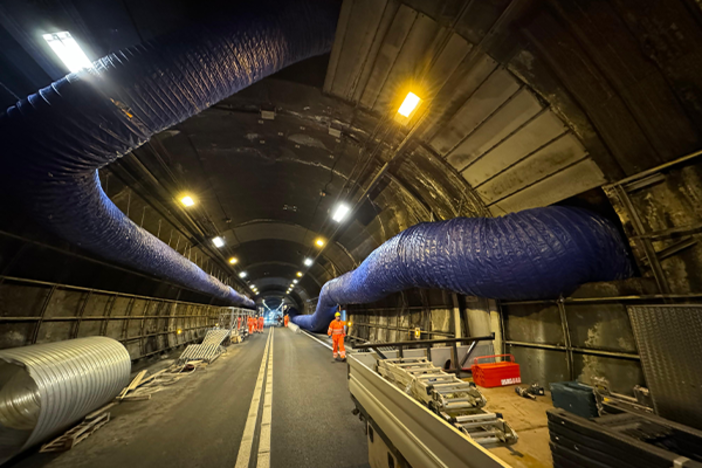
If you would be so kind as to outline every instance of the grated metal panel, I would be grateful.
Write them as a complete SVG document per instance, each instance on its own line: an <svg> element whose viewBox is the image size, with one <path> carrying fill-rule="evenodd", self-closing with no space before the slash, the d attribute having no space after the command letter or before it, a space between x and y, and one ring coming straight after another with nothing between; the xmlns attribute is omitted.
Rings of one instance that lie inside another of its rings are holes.
<svg viewBox="0 0 702 468"><path fill-rule="evenodd" d="M656 413L660 416L697 428L702 428L702 374L700 366L702 362L702 305L658 305L654 306L630 306L628 310L637 344L646 381L652 396Z"/></svg>

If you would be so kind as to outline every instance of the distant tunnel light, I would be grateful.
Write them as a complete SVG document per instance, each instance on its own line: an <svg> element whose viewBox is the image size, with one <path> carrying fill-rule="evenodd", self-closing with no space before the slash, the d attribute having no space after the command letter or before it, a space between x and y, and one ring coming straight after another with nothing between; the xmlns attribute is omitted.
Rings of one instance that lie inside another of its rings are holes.
<svg viewBox="0 0 702 468"><path fill-rule="evenodd" d="M295 278L292 282L293 284L297 284L298 282L297 278L296 280Z"/></svg>
<svg viewBox="0 0 702 468"><path fill-rule="evenodd" d="M53 51L61 60L71 72L77 72L83 69L92 67L92 63L88 58L70 33L66 31L50 34L44 34L43 37Z"/></svg>
<svg viewBox="0 0 702 468"><path fill-rule="evenodd" d="M298 271L296 274L297 277L302 277L303 275L303 273Z"/></svg>
<svg viewBox="0 0 702 468"><path fill-rule="evenodd" d="M212 240L213 244L217 247L220 248L224 246L225 244L225 242L223 238L219 236L212 238Z"/></svg>
<svg viewBox="0 0 702 468"><path fill-rule="evenodd" d="M321 238L317 238L315 242L316 246L321 247L323 247L325 245L325 241Z"/></svg>
<svg viewBox="0 0 702 468"><path fill-rule="evenodd" d="M305 258L304 263L305 266L311 266L313 264L313 260L310 258Z"/></svg>
<svg viewBox="0 0 702 468"><path fill-rule="evenodd" d="M343 204L339 204L336 209L332 217L333 221L339 222L343 221L347 216L350 211L350 209L348 205Z"/></svg>
<svg viewBox="0 0 702 468"><path fill-rule="evenodd" d="M195 203L194 199L190 196L182 196L184 197L180 198L180 202L186 207L190 207L195 205Z"/></svg>
<svg viewBox="0 0 702 468"><path fill-rule="evenodd" d="M229 263L232 264L232 265L237 263L238 261L239 260L235 257L231 257L230 259L229 257Z"/></svg>
<svg viewBox="0 0 702 468"><path fill-rule="evenodd" d="M414 111L421 100L418 96L411 92L409 92L406 97L402 104L398 110L398 113L403 116L409 118L413 111Z"/></svg>
<svg viewBox="0 0 702 468"><path fill-rule="evenodd" d="M247 273L246 271L242 271L239 273L239 277L241 278L245 278L247 277Z"/></svg>

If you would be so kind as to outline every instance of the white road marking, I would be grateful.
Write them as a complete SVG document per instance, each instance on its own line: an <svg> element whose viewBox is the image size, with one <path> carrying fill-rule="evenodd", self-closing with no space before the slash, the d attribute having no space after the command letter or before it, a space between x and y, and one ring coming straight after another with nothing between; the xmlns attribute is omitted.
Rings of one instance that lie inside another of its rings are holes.
<svg viewBox="0 0 702 468"><path fill-rule="evenodd" d="M303 331L303 334L316 341L330 349L333 349L332 345L328 343L321 340L315 336L310 333L306 332L308 331Z"/></svg>
<svg viewBox="0 0 702 468"><path fill-rule="evenodd" d="M263 404L263 411L260 432L257 460L257 468L270 468L271 432L273 393L273 339L271 339L270 348L270 357L268 363L268 368L266 378L266 385ZM271 336L273 336L273 328L271 328Z"/></svg>
<svg viewBox="0 0 702 468"><path fill-rule="evenodd" d="M272 347L273 327L270 331L256 383L249 411L236 462L235 468L248 468L250 463L251 455L258 416L265 372L267 368L267 363L270 353L272 366Z"/></svg>

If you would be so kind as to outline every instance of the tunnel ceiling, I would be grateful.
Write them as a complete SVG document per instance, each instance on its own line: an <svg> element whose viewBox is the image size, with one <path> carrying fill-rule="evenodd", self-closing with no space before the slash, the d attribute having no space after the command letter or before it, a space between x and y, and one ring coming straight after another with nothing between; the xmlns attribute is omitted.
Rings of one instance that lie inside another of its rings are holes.
<svg viewBox="0 0 702 468"><path fill-rule="evenodd" d="M262 295L281 300L298 270L304 274L291 297L298 307L317 296L323 283L358 265L378 245L400 231L418 222L464 216L496 215L552 204L697 150L700 142L702 41L699 5L687 0L590 0L581 2L508 0L432 1L345 0L332 54L312 59L259 82L161 134L100 174L115 177L110 195L122 209L128 188L156 210L135 210L143 225L153 232L163 219L178 225L202 255L223 266L235 280L245 270L239 289L255 283ZM141 1L105 1L91 7L87 2L5 2L0 8L3 45L0 95L6 105L61 76L62 70L48 51L33 46L37 34L49 29L70 29L94 58L189 24L207 14L191 2ZM357 213L332 238L337 226L329 219L338 200L353 204L385 162L391 158L410 130L392 121L396 110L408 89L422 96L421 118L400 160L367 196ZM184 192L197 199L197 206L186 211L175 199ZM227 244L222 250L202 247L212 236L222 236ZM330 243L323 251L313 244L318 237ZM321 253L311 268L303 260ZM232 255L238 259L236 266L226 264Z"/></svg>

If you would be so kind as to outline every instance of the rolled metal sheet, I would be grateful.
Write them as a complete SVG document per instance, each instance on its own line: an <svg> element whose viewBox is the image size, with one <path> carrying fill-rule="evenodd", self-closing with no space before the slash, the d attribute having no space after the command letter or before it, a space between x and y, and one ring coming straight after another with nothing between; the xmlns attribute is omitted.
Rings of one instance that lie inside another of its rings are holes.
<svg viewBox="0 0 702 468"><path fill-rule="evenodd" d="M90 337L53 343L1 350L0 355L0 464L4 463L15 455L63 430L111 400L129 383L131 367L130 355L122 344L113 339L105 337Z"/></svg>

